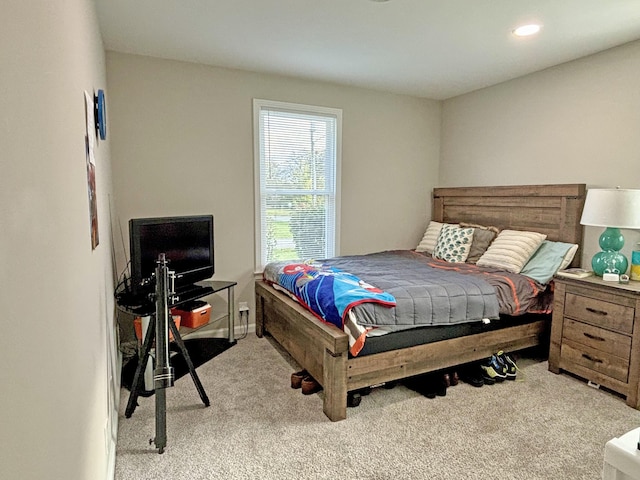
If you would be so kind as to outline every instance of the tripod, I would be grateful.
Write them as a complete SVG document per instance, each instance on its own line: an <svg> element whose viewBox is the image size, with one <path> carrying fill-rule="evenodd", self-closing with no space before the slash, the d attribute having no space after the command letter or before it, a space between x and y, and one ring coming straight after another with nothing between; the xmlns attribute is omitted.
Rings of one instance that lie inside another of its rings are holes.
<svg viewBox="0 0 640 480"><path fill-rule="evenodd" d="M156 349L156 364L154 372L156 437L148 443L155 443L158 453L162 454L167 443L166 428L166 388L173 386L174 374L169 362L169 329L179 349L184 358L196 388L204 405L208 407L210 402L198 377L185 345L173 320L169 313L169 301L175 293L174 287L175 273L168 270L165 254L161 253L156 261L155 278L155 314L151 317L142 348L143 354L135 372L131 391L125 412L125 417L130 418L136 408L138 396L143 388L143 372L149 359L150 353L154 340Z"/></svg>

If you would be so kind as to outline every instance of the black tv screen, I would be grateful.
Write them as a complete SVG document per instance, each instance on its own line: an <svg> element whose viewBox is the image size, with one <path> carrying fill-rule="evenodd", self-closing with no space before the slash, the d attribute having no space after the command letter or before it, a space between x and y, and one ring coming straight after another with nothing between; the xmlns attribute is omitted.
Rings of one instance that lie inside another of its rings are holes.
<svg viewBox="0 0 640 480"><path fill-rule="evenodd" d="M152 279L160 253L164 253L168 263L168 269L176 273L176 289L211 277L214 273L214 223L212 214L200 216L187 216L131 219L129 223L131 270L131 290L134 295L143 295L155 289Z"/></svg>

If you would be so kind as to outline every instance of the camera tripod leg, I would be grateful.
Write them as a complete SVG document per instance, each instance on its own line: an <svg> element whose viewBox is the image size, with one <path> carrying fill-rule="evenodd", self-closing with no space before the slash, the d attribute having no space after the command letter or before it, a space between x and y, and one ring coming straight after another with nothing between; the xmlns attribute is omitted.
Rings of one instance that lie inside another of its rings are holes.
<svg viewBox="0 0 640 480"><path fill-rule="evenodd" d="M170 329L173 334L175 341L187 364L189 371L203 404L207 407L210 405L209 399L200 381L186 347L181 337L177 328L171 319L169 322Z"/></svg>
<svg viewBox="0 0 640 480"><path fill-rule="evenodd" d="M132 386L124 416L129 419L137 407L137 401L139 394L142 389L143 377L143 372L149 359L151 347L155 336L155 316L151 316L142 349L143 349L143 354L139 361L135 372Z"/></svg>
<svg viewBox="0 0 640 480"><path fill-rule="evenodd" d="M156 435L154 442L159 454L162 454L167 444L166 417L166 388L156 388L156 402L155 406L156 418Z"/></svg>

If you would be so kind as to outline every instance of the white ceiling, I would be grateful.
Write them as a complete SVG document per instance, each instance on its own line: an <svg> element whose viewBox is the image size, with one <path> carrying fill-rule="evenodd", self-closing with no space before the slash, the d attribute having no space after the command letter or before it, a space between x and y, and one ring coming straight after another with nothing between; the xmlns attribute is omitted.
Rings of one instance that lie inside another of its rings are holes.
<svg viewBox="0 0 640 480"><path fill-rule="evenodd" d="M517 77L635 40L640 39L640 0L391 0L387 2L368 0L96 0L100 25L106 49L123 52L358 86L437 99L444 99ZM543 23L543 30L534 38L515 38L510 31L517 25L532 22Z"/></svg>

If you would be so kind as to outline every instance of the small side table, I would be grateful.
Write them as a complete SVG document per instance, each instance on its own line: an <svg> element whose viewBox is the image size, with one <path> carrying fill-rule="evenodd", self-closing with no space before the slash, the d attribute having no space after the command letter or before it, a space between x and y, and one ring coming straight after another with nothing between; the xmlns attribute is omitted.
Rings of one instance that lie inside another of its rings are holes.
<svg viewBox="0 0 640 480"><path fill-rule="evenodd" d="M554 278L555 285L549 357L549 370L557 374L563 369L585 379L608 388L625 396L627 404L634 408L640 408L640 282L635 281L625 284L604 281L599 277L592 276L580 279Z"/></svg>
<svg viewBox="0 0 640 480"><path fill-rule="evenodd" d="M638 450L638 444L640 436L640 428L637 428L619 437L608 441L605 446L604 461L602 476L603 480L640 480L640 450Z"/></svg>

